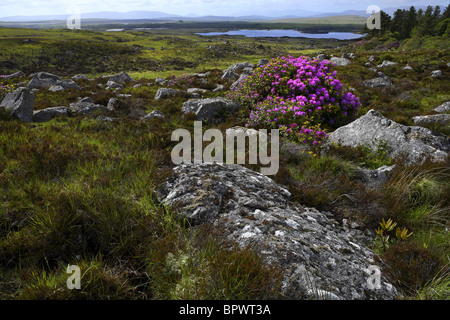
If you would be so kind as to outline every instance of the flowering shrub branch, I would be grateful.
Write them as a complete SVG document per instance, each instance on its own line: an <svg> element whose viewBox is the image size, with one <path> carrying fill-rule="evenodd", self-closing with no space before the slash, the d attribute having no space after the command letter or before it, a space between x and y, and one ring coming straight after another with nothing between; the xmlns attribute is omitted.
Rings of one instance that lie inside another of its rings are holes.
<svg viewBox="0 0 450 320"><path fill-rule="evenodd" d="M344 89L343 84L335 77L338 72L330 70L331 62L327 60L319 61L302 56L297 58L284 56L273 59L269 64L256 69L254 73L246 78L234 89L228 93L228 97L239 101L242 105L250 110L247 126L276 128L280 129L280 134L315 147L320 146L328 135L321 128L322 124L337 125L344 122L354 116L360 104L359 98Z"/></svg>

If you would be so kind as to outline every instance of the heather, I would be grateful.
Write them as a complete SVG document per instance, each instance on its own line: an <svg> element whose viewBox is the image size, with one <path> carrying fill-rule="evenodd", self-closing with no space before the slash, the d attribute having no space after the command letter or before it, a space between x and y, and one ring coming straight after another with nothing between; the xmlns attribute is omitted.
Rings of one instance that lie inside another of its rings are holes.
<svg viewBox="0 0 450 320"><path fill-rule="evenodd" d="M337 72L329 60L320 61L303 56L296 58L290 56L274 58L269 64L256 69L254 73L241 82L234 90L229 93L230 97L239 101L250 110L247 126L280 129L280 133L294 140L316 146L321 145L327 136L323 128L324 125L335 127L343 124L354 116L360 105L359 98L344 88L344 84L336 78Z"/></svg>

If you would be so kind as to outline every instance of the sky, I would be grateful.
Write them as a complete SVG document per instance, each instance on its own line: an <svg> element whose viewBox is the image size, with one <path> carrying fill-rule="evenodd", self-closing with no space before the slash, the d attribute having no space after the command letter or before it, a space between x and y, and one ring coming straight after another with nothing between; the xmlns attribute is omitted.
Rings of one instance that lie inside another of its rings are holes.
<svg viewBox="0 0 450 320"><path fill-rule="evenodd" d="M431 0L427 1L413 0L337 0L0 0L0 17L67 14L70 7L74 5L78 7L82 13L105 11L127 12L132 11L161 11L167 13L179 15L212 15L225 16L262 15L273 16L278 13L295 15L303 11L322 13L327 12L341 12L347 10L366 10L369 5L376 5L382 8L405 6L416 6L439 5L443 8L449 5L448 1Z"/></svg>

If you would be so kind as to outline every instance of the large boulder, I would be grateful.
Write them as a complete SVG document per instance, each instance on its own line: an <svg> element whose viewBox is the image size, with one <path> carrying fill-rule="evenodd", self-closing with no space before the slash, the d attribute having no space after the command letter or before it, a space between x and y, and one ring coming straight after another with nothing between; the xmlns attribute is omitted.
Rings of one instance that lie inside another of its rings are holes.
<svg viewBox="0 0 450 320"><path fill-rule="evenodd" d="M238 244L241 249L250 246L260 255L267 265L277 266L283 275L282 286L283 297L287 299L394 299L397 294L396 288L386 280L381 271L380 288L375 290L369 284L369 270L382 269L374 259L375 253L359 241L364 235L361 230L350 230L332 218L331 213L321 212L313 208L307 208L290 201L290 193L275 183L268 177L239 165L229 164L205 164L183 164L174 168L174 174L158 189L158 200L176 210L180 218L185 218L194 225L206 223L216 226L226 238Z"/></svg>
<svg viewBox="0 0 450 320"><path fill-rule="evenodd" d="M367 114L345 126L336 129L329 137L329 142L334 142L341 145L355 147L363 145L373 148L375 148L379 142L385 142L389 148L389 155L393 158L404 157L405 162L410 164L415 163L422 163L427 157L434 161L446 161L450 148L450 139L446 136L422 127L416 126L406 126L395 122L386 118L374 110L370 110Z"/></svg>
<svg viewBox="0 0 450 320"><path fill-rule="evenodd" d="M9 114L12 118L16 118L22 121L27 122L31 122L33 117L33 112L35 96L28 88L23 87L19 87L15 91L7 93L6 95L0 104L0 107L3 107Z"/></svg>
<svg viewBox="0 0 450 320"><path fill-rule="evenodd" d="M216 98L198 99L191 99L185 102L181 110L183 114L188 114L192 113L196 115L197 120L212 122L216 121L219 113L224 112L232 112L236 110L240 107L239 104L227 99L220 97Z"/></svg>
<svg viewBox="0 0 450 320"><path fill-rule="evenodd" d="M44 72L37 72L30 81L27 86L27 88L31 89L46 88L57 85L57 82L62 80L59 76L50 73Z"/></svg>

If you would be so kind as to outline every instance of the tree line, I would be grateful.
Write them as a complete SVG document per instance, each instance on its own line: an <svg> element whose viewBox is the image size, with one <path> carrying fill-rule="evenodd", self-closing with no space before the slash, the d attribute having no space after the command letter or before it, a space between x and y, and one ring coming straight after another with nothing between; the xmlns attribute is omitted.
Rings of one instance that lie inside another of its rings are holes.
<svg viewBox="0 0 450 320"><path fill-rule="evenodd" d="M425 10L421 9L417 10L412 6L408 9L397 9L392 17L381 9L380 13L381 25L381 29L369 29L366 24L361 31L367 34L368 38L371 38L377 36L384 36L389 33L398 40L401 40L413 37L436 36L450 35L450 4L442 11L439 5L433 7L429 5Z"/></svg>

